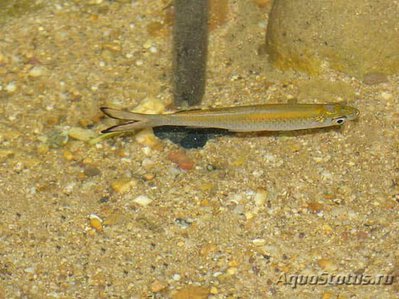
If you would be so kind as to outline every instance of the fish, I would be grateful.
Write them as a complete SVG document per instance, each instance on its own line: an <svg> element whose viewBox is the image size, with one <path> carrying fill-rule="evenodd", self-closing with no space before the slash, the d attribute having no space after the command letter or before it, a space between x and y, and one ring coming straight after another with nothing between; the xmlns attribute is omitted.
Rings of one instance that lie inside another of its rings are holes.
<svg viewBox="0 0 399 299"><path fill-rule="evenodd" d="M100 107L101 111L106 115L112 118L124 121L123 123L107 128L101 133L122 132L152 127L167 126L179 126L199 128L211 128L224 129L233 132L283 131L288 131L319 128L337 126L341 126L347 121L355 120L359 115L359 110L353 107L341 103L319 104L304 104L297 103L293 104L268 104L200 109L182 110L170 113L162 114L147 114L125 111L107 107Z"/></svg>

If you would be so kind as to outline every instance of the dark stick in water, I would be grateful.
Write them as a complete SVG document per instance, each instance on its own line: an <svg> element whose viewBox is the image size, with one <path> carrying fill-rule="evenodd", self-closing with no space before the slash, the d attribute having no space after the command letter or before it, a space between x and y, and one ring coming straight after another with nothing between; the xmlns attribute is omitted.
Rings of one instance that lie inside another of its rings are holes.
<svg viewBox="0 0 399 299"><path fill-rule="evenodd" d="M175 14L176 12L174 31L174 57L173 61L174 65L174 102L176 106L182 106L186 105L191 106L200 104L205 91L205 77L206 69L208 29L208 0L175 0Z"/></svg>

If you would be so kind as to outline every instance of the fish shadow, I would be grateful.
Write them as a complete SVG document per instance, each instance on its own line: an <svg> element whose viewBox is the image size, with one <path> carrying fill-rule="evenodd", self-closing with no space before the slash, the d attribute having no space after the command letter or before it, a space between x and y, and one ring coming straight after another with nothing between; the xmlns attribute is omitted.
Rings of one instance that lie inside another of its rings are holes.
<svg viewBox="0 0 399 299"><path fill-rule="evenodd" d="M250 132L232 132L224 129L210 128L196 128L176 126L162 126L153 128L155 136L161 139L167 139L176 144L186 149L201 148L205 146L208 140L223 136L234 136L238 138L259 137L292 137L308 135L312 135L325 132L334 131L342 132L343 127L332 127L313 129L309 129L294 131L272 131Z"/></svg>

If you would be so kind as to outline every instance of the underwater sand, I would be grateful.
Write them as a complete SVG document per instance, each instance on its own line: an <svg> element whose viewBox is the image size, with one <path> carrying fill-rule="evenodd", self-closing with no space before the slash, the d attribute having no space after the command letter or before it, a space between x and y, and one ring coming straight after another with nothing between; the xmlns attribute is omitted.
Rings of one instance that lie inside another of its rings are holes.
<svg viewBox="0 0 399 299"><path fill-rule="evenodd" d="M233 106L246 104L286 102L293 99L306 103L346 101L361 111L360 119L341 128L289 133L240 134L211 139L204 148L183 151L169 141L160 141L147 134L139 141L133 134L106 139L93 144L86 142L115 121L102 117L99 107L105 105L131 109L143 101L171 104L171 32L166 1L91 1L83 6L77 1L58 1L48 6L3 21L0 34L0 298L349 298L394 298L398 297L399 251L398 247L399 215L399 76L365 82L331 71L316 79L303 74L273 70L260 50L264 43L268 8L265 1L230 1L227 13L210 33L207 90L203 105ZM322 275L394 275L393 285L292 285L281 282L284 277L295 274ZM186 164L173 163L175 155L184 157Z"/></svg>

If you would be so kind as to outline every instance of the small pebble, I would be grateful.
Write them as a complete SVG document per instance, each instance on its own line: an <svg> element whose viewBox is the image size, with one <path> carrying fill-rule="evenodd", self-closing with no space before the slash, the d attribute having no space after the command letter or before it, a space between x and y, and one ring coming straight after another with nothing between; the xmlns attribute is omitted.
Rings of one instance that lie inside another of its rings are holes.
<svg viewBox="0 0 399 299"><path fill-rule="evenodd" d="M393 98L393 95L390 93L386 92L382 92L381 94L381 98L385 100L389 100Z"/></svg>
<svg viewBox="0 0 399 299"><path fill-rule="evenodd" d="M229 275L233 275L237 274L238 270L238 268L236 267L231 267L229 268L228 268L226 273Z"/></svg>
<svg viewBox="0 0 399 299"><path fill-rule="evenodd" d="M181 227L181 228L185 229L189 227L192 223L193 221L191 219L177 218L175 219L175 223Z"/></svg>
<svg viewBox="0 0 399 299"><path fill-rule="evenodd" d="M11 82L9 83L5 86L5 90L10 93L12 93L16 91L17 87L15 82Z"/></svg>
<svg viewBox="0 0 399 299"><path fill-rule="evenodd" d="M5 161L9 158L14 156L15 152L12 150L4 149L0 149L0 162L4 162Z"/></svg>
<svg viewBox="0 0 399 299"><path fill-rule="evenodd" d="M109 198L107 197L101 197L99 201L99 203L105 203L109 202Z"/></svg>
<svg viewBox="0 0 399 299"><path fill-rule="evenodd" d="M144 180L149 181L153 180L155 178L155 174L151 173L147 173L143 175Z"/></svg>
<svg viewBox="0 0 399 299"><path fill-rule="evenodd" d="M324 270L329 271L335 270L336 268L331 259L323 258L317 261L318 266Z"/></svg>
<svg viewBox="0 0 399 299"><path fill-rule="evenodd" d="M88 141L96 137L97 136L96 133L91 130L78 127L72 127L68 132L69 137L73 138L74 139L87 142Z"/></svg>
<svg viewBox="0 0 399 299"><path fill-rule="evenodd" d="M143 153L147 156L150 156L152 153L152 151L150 147L143 147L142 149Z"/></svg>
<svg viewBox="0 0 399 299"><path fill-rule="evenodd" d="M34 66L29 72L28 74L29 76L34 78L42 76L45 72L45 68L41 66Z"/></svg>
<svg viewBox="0 0 399 299"><path fill-rule="evenodd" d="M156 165L154 161L149 158L144 158L142 162L142 165L144 169L149 169L155 166Z"/></svg>
<svg viewBox="0 0 399 299"><path fill-rule="evenodd" d="M388 79L386 75L382 73L374 72L373 73L369 73L364 76L363 82L367 85L375 85L388 82Z"/></svg>
<svg viewBox="0 0 399 299"><path fill-rule="evenodd" d="M157 149L162 146L161 145L159 141L155 136L152 129L151 128L147 128L142 130L135 135L135 139L138 143L154 149Z"/></svg>
<svg viewBox="0 0 399 299"><path fill-rule="evenodd" d="M323 209L323 205L321 203L315 202L311 202L307 204L307 206L308 210L312 212L313 213L318 213L322 211Z"/></svg>
<svg viewBox="0 0 399 299"><path fill-rule="evenodd" d="M84 168L84 174L88 177L92 177L101 175L101 171L96 167L92 166L89 165Z"/></svg>
<svg viewBox="0 0 399 299"><path fill-rule="evenodd" d="M266 244L266 240L264 239L256 239L252 240L252 243L256 246L264 246Z"/></svg>
<svg viewBox="0 0 399 299"><path fill-rule="evenodd" d="M37 149L37 153L41 155L44 155L48 153L49 149L49 145L47 144L42 143L38 145Z"/></svg>
<svg viewBox="0 0 399 299"><path fill-rule="evenodd" d="M153 200L148 197L149 196L143 195L139 195L141 196L136 197L133 201L138 204L142 206L146 206L150 204Z"/></svg>
<svg viewBox="0 0 399 299"><path fill-rule="evenodd" d="M217 167L211 164L208 164L206 167L207 170L211 172L211 171L215 171L217 168Z"/></svg>
<svg viewBox="0 0 399 299"><path fill-rule="evenodd" d="M250 220L254 218L255 214L254 216L254 212L248 211L244 213L244 215L246 219L246 220Z"/></svg>
<svg viewBox="0 0 399 299"><path fill-rule="evenodd" d="M100 217L95 214L90 214L89 216L90 226L96 230L98 232L102 232L103 230L103 221Z"/></svg>
<svg viewBox="0 0 399 299"><path fill-rule="evenodd" d="M240 263L236 260L232 260L228 262L229 267L238 267Z"/></svg>
<svg viewBox="0 0 399 299"><path fill-rule="evenodd" d="M76 183L73 182L68 184L63 188L63 193L67 195L73 194L72 193L73 191L76 184Z"/></svg>
<svg viewBox="0 0 399 299"><path fill-rule="evenodd" d="M103 48L114 52L120 52L121 50L121 45L119 43L115 42L111 43L105 43L103 46Z"/></svg>
<svg viewBox="0 0 399 299"><path fill-rule="evenodd" d="M134 179L128 178L123 178L112 182L111 185L111 186L113 190L114 191L122 194L128 192L129 190L137 185L137 183Z"/></svg>
<svg viewBox="0 0 399 299"><path fill-rule="evenodd" d="M264 205L266 201L267 195L267 191L263 189L258 189L254 197L255 205L259 207L264 206Z"/></svg>
<svg viewBox="0 0 399 299"><path fill-rule="evenodd" d="M57 148L62 147L68 142L69 138L68 132L63 131L55 129L56 130L51 131L47 136L47 144L48 144L50 148Z"/></svg>
<svg viewBox="0 0 399 299"><path fill-rule="evenodd" d="M158 52L158 49L156 47L152 46L153 47L150 47L149 51L154 54Z"/></svg>
<svg viewBox="0 0 399 299"><path fill-rule="evenodd" d="M165 106L163 102L158 99L154 98L145 98L131 111L135 112L149 114L160 114L164 112L165 110Z"/></svg>
<svg viewBox="0 0 399 299"><path fill-rule="evenodd" d="M179 168L186 171L191 170L194 166L194 162L188 157L184 151L173 151L168 154L168 159L173 162L177 164Z"/></svg>
<svg viewBox="0 0 399 299"><path fill-rule="evenodd" d="M148 49L152 46L152 41L151 40L147 40L143 45L143 48Z"/></svg>
<svg viewBox="0 0 399 299"><path fill-rule="evenodd" d="M35 273L35 268L33 267L27 267L29 268L25 268L24 271L24 272L32 274Z"/></svg>
<svg viewBox="0 0 399 299"><path fill-rule="evenodd" d="M330 292L325 292L324 294L323 292L322 299L329 299L333 298L333 294Z"/></svg>
<svg viewBox="0 0 399 299"><path fill-rule="evenodd" d="M214 295L218 294L218 289L217 288L213 286L212 288L211 286L210 293Z"/></svg>
<svg viewBox="0 0 399 299"><path fill-rule="evenodd" d="M161 291L165 289L165 287L166 289L168 285L167 283L163 281L155 280L151 285L150 287L152 292L156 293Z"/></svg>
<svg viewBox="0 0 399 299"><path fill-rule="evenodd" d="M178 281L182 278L181 277L179 274L174 274L172 277L173 280Z"/></svg>
<svg viewBox="0 0 399 299"><path fill-rule="evenodd" d="M63 152L63 156L66 160L71 161L75 159L75 156L70 151L66 150Z"/></svg>

